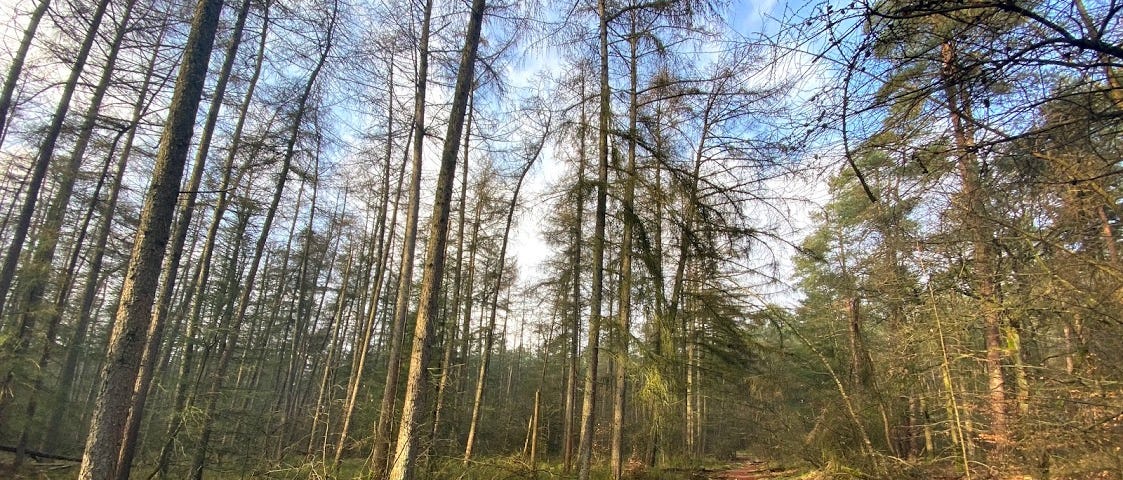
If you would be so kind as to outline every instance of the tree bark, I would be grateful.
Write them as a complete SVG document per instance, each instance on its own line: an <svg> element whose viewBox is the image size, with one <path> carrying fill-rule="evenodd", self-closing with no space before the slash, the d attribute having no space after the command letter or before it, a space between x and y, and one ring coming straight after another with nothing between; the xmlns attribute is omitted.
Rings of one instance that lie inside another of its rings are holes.
<svg viewBox="0 0 1123 480"><path fill-rule="evenodd" d="M160 142L152 182L147 193L128 269L125 276L117 319L111 337L106 364L79 475L80 480L104 480L114 475L125 425L142 354L147 326L152 310L155 292L188 151L222 5L222 0L200 0L196 7L167 119Z"/></svg>
<svg viewBox="0 0 1123 480"><path fill-rule="evenodd" d="M610 125L610 88L608 78L608 19L605 0L598 0L600 55L600 84L599 88L600 104L598 132L598 169L594 235L592 241L592 277L588 339L586 350L587 359L578 454L578 480L589 480L595 421L599 344L604 278L604 254L609 153L608 140Z"/></svg>
<svg viewBox="0 0 1123 480"><path fill-rule="evenodd" d="M438 311L438 302L445 261L453 180L468 101L475 77L474 71L481 34L485 4L485 0L473 0L471 14L458 72L435 192L435 200L431 219L426 261L422 279L411 357L394 461L389 473L389 480L412 480L414 475L419 429L424 409L422 399L425 387L431 329Z"/></svg>
<svg viewBox="0 0 1123 480"><path fill-rule="evenodd" d="M410 299L418 224L421 174L424 150L426 89L428 80L429 42L433 0L425 0L418 49L418 68L415 87L413 125L413 152L408 204L399 273L399 281L388 349L388 364L374 437L375 443L372 459L375 477L383 476L389 463L391 427L394 418L395 404L401 367L401 352ZM459 136L453 142L459 142Z"/></svg>

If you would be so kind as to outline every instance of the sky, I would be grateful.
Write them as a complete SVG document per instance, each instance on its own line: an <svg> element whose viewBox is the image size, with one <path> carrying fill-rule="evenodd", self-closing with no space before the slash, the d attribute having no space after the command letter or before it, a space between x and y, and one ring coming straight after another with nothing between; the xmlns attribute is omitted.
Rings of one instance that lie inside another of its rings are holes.
<svg viewBox="0 0 1123 480"><path fill-rule="evenodd" d="M553 254L542 237L542 222L554 205L544 200L551 186L558 183L566 170L548 148L532 171L524 186L522 206L511 242L510 249L519 266L522 284L532 284L542 279L542 264ZM788 16L792 8L785 2L773 0L733 1L727 11L725 23L747 38L755 33L774 31L778 26L777 18ZM532 87L541 74L556 73L563 66L556 52L544 51L508 66L507 75L514 90ZM29 11L37 0L0 0L0 30L3 41L11 45L18 41L25 18L15 18L11 13L16 10ZM779 192L795 192L802 189L807 191L798 195L810 198L821 197L826 188L821 180L802 178L786 178L769 181L768 187ZM805 202L779 207L790 211L794 232L810 224L810 209ZM439 89L431 89L433 96L440 95ZM781 271L791 270L785 265L780 265ZM787 263L787 258L777 259Z"/></svg>
<svg viewBox="0 0 1123 480"><path fill-rule="evenodd" d="M775 207L777 211L787 212L788 224L783 227L790 238L801 238L809 233L812 222L812 214L827 200L826 179L827 166L820 162L805 174L768 180L765 187L780 195L799 199ZM542 237L543 221L552 207L551 203L538 200L523 201L521 214L516 225L510 248L520 267L520 282L529 286L543 278L542 264L553 254ZM743 36L748 37L760 32L774 31L778 24L777 19L792 13L787 3L772 0L733 1L724 20ZM750 262L760 264L775 260L781 283L769 287L768 300L790 305L799 299L791 292L793 271L790 259L792 252L788 246L775 244L761 250L761 257ZM542 199L551 187L560 181L565 170L558 160L545 154L524 187L522 197L526 199ZM544 54L517 65L508 72L513 87L527 87L539 72L551 72L560 68L561 62L556 56ZM815 85L801 85L801 91L815 90ZM795 63L784 68L795 70L799 68ZM804 8L801 3L795 8ZM786 71L779 74L793 74Z"/></svg>

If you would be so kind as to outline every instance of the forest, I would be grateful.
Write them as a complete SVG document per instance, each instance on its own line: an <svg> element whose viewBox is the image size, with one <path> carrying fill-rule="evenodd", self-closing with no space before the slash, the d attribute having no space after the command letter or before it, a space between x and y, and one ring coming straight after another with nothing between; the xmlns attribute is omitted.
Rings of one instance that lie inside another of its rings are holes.
<svg viewBox="0 0 1123 480"><path fill-rule="evenodd" d="M1123 4L1118 0L828 0L812 3L741 0L4 0L0 109L0 477L91 480L239 478L392 479L1123 479Z"/></svg>

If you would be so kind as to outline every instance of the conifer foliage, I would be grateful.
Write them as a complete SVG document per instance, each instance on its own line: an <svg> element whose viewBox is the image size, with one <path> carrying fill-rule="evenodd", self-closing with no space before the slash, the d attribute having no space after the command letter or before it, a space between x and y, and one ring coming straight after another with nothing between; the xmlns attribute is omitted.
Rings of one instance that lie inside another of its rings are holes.
<svg viewBox="0 0 1123 480"><path fill-rule="evenodd" d="M746 456L819 473L870 478L1113 478L1123 475L1123 260L1119 251L1123 214L1123 9L1115 1L889 1L767 6L703 0L589 0L577 2L404 0L20 0L2 5L0 139L0 478L58 474L92 480L273 476L289 478L647 478Z"/></svg>

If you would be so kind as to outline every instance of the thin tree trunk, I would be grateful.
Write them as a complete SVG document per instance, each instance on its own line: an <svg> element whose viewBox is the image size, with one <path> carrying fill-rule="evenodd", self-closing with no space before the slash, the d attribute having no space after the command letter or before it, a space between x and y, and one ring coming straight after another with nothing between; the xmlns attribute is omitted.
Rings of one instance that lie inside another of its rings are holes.
<svg viewBox="0 0 1123 480"><path fill-rule="evenodd" d="M696 377L697 371L696 365L697 350L693 315L686 315L686 322L687 326L683 333L686 338L685 389L685 400L684 404L685 410L684 418L685 424L684 432L687 454L691 457L695 457L698 453L697 402L697 381Z"/></svg>
<svg viewBox="0 0 1123 480"><path fill-rule="evenodd" d="M611 450L611 468L614 479L619 480L623 477L623 437L627 382L626 377L630 331L632 272L632 246L633 226L636 221L634 206L636 175L637 109L638 74L637 41L634 16L631 24L629 73L630 81L628 119L627 164L624 174L624 192L621 206L624 212L620 251L619 309L616 333L615 392L613 411Z"/></svg>
<svg viewBox="0 0 1123 480"><path fill-rule="evenodd" d="M563 428L563 471L571 472L574 455L574 424L576 419L580 332L581 332L581 302L582 222L584 216L587 120L585 96L586 96L585 81L586 75L580 75L581 90L580 123L578 127L578 170L574 188L575 216L571 235L573 243L571 296L572 308L568 343L569 353L567 364Z"/></svg>
<svg viewBox="0 0 1123 480"><path fill-rule="evenodd" d="M192 134L222 5L222 0L201 0L197 4L174 93L157 154L152 183L146 196L132 254L124 281L117 320L112 333L104 372L79 475L80 480L104 480L114 474L143 349L147 325L150 319L162 262Z"/></svg>
<svg viewBox="0 0 1123 480"><path fill-rule="evenodd" d="M251 299L262 255L290 170L303 119L307 112L312 90L333 46L333 38L337 11L333 11L318 62L313 69L298 101L290 129L280 171L278 175L273 197L262 224L261 233L257 241L249 270L241 285L242 290L237 309L230 325L231 331L226 337L219 362L214 373L211 388L207 395L206 404L203 410L203 429L195 452L190 474L194 480L201 480L205 463L209 440L212 433L217 399L221 391L227 369L238 341L240 327L246 316Z"/></svg>
<svg viewBox="0 0 1123 480"><path fill-rule="evenodd" d="M878 472L884 474L876 459L876 455L871 441L864 425L857 413L854 404L843 383L841 377L837 374L824 354L817 348L797 329L793 325L789 325L789 329L818 357L822 364L827 370L835 385L845 408L848 416L856 428L858 429L859 437L862 443L863 451L871 461L875 461L875 467L880 471Z"/></svg>
<svg viewBox="0 0 1123 480"><path fill-rule="evenodd" d="M578 480L589 480L595 422L597 379L604 276L604 256L609 153L608 148L608 137L610 125L610 89L608 79L608 21L606 0L598 0L600 55L600 81L599 90L600 104L598 134L598 169L594 235L592 241L592 281L590 299L590 309L585 382L578 453Z"/></svg>
<svg viewBox="0 0 1123 480"><path fill-rule="evenodd" d="M473 215L473 226L469 244L469 252L467 277L464 292L463 312L462 316L460 346L460 355L462 366L462 374L458 376L458 393L463 393L466 387L464 383L469 376L467 370L469 362L470 348L471 326L472 321L471 314L474 301L474 285L476 269L476 258L479 248L480 240L479 236L484 204L482 192L476 196L476 202ZM482 190L483 186L481 184L478 188Z"/></svg>
<svg viewBox="0 0 1123 480"><path fill-rule="evenodd" d="M311 314L308 295L304 292L309 291L307 278L313 241L314 225L318 203L319 181L319 155L317 155L316 167L313 179L309 218L297 272L296 315L293 337L288 349L288 359L284 379L277 394L274 409L281 414L277 430L281 433L278 437L277 448L274 455L278 458L283 454L285 445L289 442L288 435L291 425L290 418L296 405L300 403L301 395L297 392L302 380L306 351L305 345L308 323L316 324Z"/></svg>
<svg viewBox="0 0 1123 480"><path fill-rule="evenodd" d="M529 463L532 471L536 476L537 470L539 421L540 417L541 397L541 388L535 390L534 403L530 426L528 434L529 438Z"/></svg>
<svg viewBox="0 0 1123 480"><path fill-rule="evenodd" d="M0 318L2 318L21 252L27 237L36 208L40 191L44 181L76 89L108 4L110 0L99 0L94 10L91 21L83 41L75 57L75 61L68 78L64 84L56 109L45 132L32 168L25 199L15 226L11 242L0 270ZM7 390L7 379L0 390L0 400L3 400L3 392ZM21 331L15 338L22 338L25 334ZM0 404L0 414L2 414L2 404Z"/></svg>
<svg viewBox="0 0 1123 480"><path fill-rule="evenodd" d="M412 480L414 476L418 435L424 409L422 398L425 388L431 331L439 311L438 304L444 270L452 192L459 144L462 135L468 100L475 78L475 66L481 34L485 4L485 0L473 0L464 47L461 56L436 187L427 248L427 256L419 296L419 306L416 319L412 351L394 461L389 473L389 480Z"/></svg>
<svg viewBox="0 0 1123 480"><path fill-rule="evenodd" d="M373 334L373 328L377 315L384 310L379 307L387 274L390 255L394 242L406 163L404 157L398 172L398 177L392 212L388 215L390 196L392 145L392 100L387 115L387 138L383 176L383 194L376 224L375 234L377 238L374 256L376 262L374 278L369 301L369 310L362 328L362 338L349 380L346 400L342 417L342 424L339 443L336 447L333 466L338 467L345 449L353 413L365 365ZM394 62L392 57L388 64L390 98L394 97L393 68ZM408 152L413 138L412 131L407 136L406 152ZM385 228L387 218L390 222L389 228Z"/></svg>
<svg viewBox="0 0 1123 480"><path fill-rule="evenodd" d="M399 171L393 211L389 216L390 224L388 228L382 226L386 219L382 218L375 230L378 238L375 254L373 256L376 260L374 279L370 289L369 307L361 331L361 335L348 384L347 394L342 415L342 423L339 443L336 447L333 465L338 467L345 449L353 412L357 402L358 394L373 336L373 327L379 314L384 310L378 307L382 297L390 254L393 247L404 177L404 161ZM385 209L388 208L389 196L384 196L379 217L385 216ZM388 192L389 184L384 182L384 192ZM385 177L389 181L388 166Z"/></svg>
<svg viewBox="0 0 1123 480"><path fill-rule="evenodd" d="M326 359L324 361L324 369L312 418L312 424L309 435L308 452L313 452L317 436L317 432L321 417L328 416L329 412L325 405L328 400L328 390L335 369L336 355L339 355L342 325L346 320L344 316L348 300L347 287L351 279L351 271L353 259L353 244L348 250L339 291L336 298L336 310L328 327L330 334L326 342L329 342ZM324 417L323 422L324 426L322 462L327 463L326 448L330 432L330 419Z"/></svg>
<svg viewBox="0 0 1123 480"><path fill-rule="evenodd" d="M0 146L6 136L6 128L8 124L9 116L12 106L15 89L21 75L27 56L41 20L49 8L51 0L40 0L31 14L28 25L25 29L18 48L10 66L0 94Z"/></svg>
<svg viewBox="0 0 1123 480"><path fill-rule="evenodd" d="M418 224L421 174L424 148L426 87L428 79L429 41L433 4L433 0L426 0L424 4L418 50L418 69L415 88L413 122L413 153L402 255L399 270L399 281L388 347L387 369L374 436L375 442L372 458L374 477L382 477L391 460L389 456L391 432L401 366L401 352L410 299ZM458 144L458 136L452 142Z"/></svg>
<svg viewBox="0 0 1123 480"><path fill-rule="evenodd" d="M499 254L495 286L493 291L488 323L484 334L485 339L481 355L481 361L469 426L469 431L466 443L463 462L466 466L471 459L482 409L484 390L495 334L495 330L500 290L502 285L502 279L506 264L506 254L512 225L520 191L524 180L530 169L536 160L546 140L545 133L542 138L542 142L538 144L533 153L520 173L509 204L503 232Z"/></svg>

